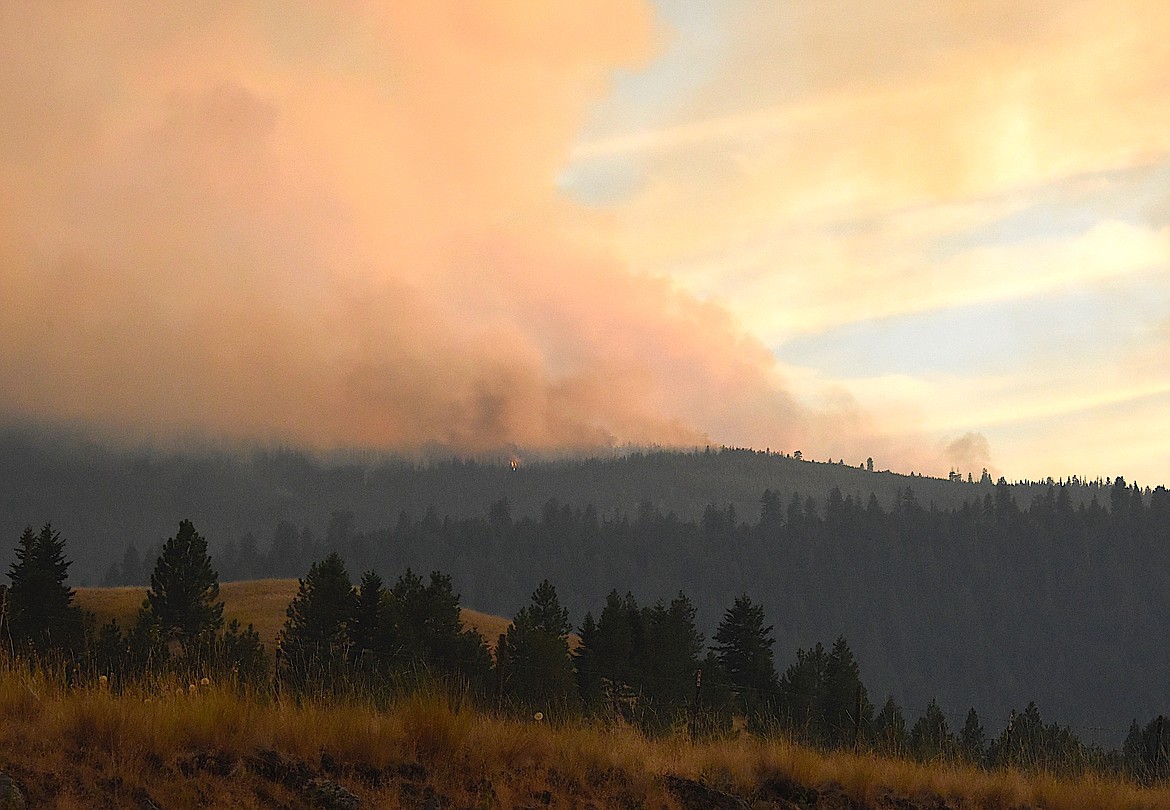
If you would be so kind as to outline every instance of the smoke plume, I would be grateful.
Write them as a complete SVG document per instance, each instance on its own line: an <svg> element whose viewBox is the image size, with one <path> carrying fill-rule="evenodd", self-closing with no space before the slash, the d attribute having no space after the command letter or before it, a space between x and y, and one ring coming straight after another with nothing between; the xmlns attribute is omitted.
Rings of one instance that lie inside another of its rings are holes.
<svg viewBox="0 0 1170 810"><path fill-rule="evenodd" d="M772 354L741 330L725 310L686 294L662 279L633 274L611 251L605 219L565 198L554 181L593 102L604 95L614 69L634 67L652 55L654 28L647 4L614 0L591 3L203 3L192 6L138 2L83 4L48 1L7 5L0 41L5 58L0 83L0 265L0 415L94 426L115 434L154 437L198 433L246 440L409 449L437 445L471 453L506 446L565 448L625 443L690 444L713 441L856 455L889 450L868 416L845 396L826 407L805 406L780 380Z"/></svg>

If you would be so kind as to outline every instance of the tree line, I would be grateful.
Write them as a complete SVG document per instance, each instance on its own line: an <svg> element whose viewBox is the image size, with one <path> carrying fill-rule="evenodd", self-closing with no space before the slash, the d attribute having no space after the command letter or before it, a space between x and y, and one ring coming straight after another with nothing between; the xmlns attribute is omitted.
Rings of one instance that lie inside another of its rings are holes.
<svg viewBox="0 0 1170 810"><path fill-rule="evenodd" d="M331 511L354 512L363 528L393 527L401 510L420 519L428 504L454 520L485 515L492 502L506 495L515 517L537 517L549 497L580 505L593 504L600 515L635 514L644 499L685 521L698 520L705 504L734 505L741 515L752 516L763 488L821 496L835 486L866 501L872 492L888 510L899 490L912 486L922 503L950 509L991 489L991 480L970 483L883 471L882 459L876 459L874 473L858 467L860 456L849 463L814 461L787 453L727 448L691 451L622 448L602 457L539 458L520 451L517 469L511 469L508 457L469 459L434 456L409 460L376 453L337 453L318 455L286 449L218 446L169 451L99 445L78 435L0 426L0 537L17 537L32 514L52 515L55 524L77 541L71 549L73 580L82 585L99 585L115 548L118 554L132 541L148 574L161 542L172 528L160 516L191 516L210 539L224 578L230 578L223 544L254 532L262 554L281 520L312 531L320 542ZM1098 481L1065 480L1075 506L1108 492ZM1045 484L1021 482L1011 488L1024 506L1043 490ZM5 543L0 548L0 571L11 563ZM315 555L286 575L303 574Z"/></svg>
<svg viewBox="0 0 1170 810"><path fill-rule="evenodd" d="M717 617L743 591L759 596L774 610L776 638L785 649L806 648L844 634L864 661L870 682L881 695L894 694L903 705L923 706L934 696L947 706L978 705L1002 721L1031 698L1075 726L1111 729L1093 733L1097 741L1119 745L1127 731L1116 719L1141 716L1170 704L1170 656L1161 617L1170 614L1170 494L1163 488L1144 490L1117 478L1086 502L1083 484L1043 485L1026 506L1017 502L1015 486L953 484L975 497L959 506L943 508L914 489L902 489L889 507L876 498L834 489L817 496L766 489L750 512L733 504L709 504L690 520L646 502L629 514L550 500L533 516L518 514L509 500L500 499L478 516L457 518L426 507L380 528L362 526L352 512L334 512L323 534L282 522L268 537L247 536L221 544L217 559L224 578L295 577L335 550L358 571L442 570L450 576L469 605L499 615L512 615L527 600L533 584L545 578L558 583L560 599L575 617L595 609L612 589L638 593L653 603L684 590L697 608L701 630L710 637ZM113 570L109 583L146 584L156 548L138 555L133 579Z"/></svg>
<svg viewBox="0 0 1170 810"><path fill-rule="evenodd" d="M0 585L0 643L8 656L64 667L68 677L97 673L124 682L180 666L186 670L233 675L245 680L263 675L267 661L257 631L250 625L244 628L235 619L225 625L217 572L212 568L206 541L185 519L174 536L164 544L150 577L150 586L131 626L123 627L115 618L98 627L93 617L74 603L75 594L67 581L70 562L65 556L63 537L48 523L37 533L30 526L21 534L8 575L10 585Z"/></svg>
<svg viewBox="0 0 1170 810"><path fill-rule="evenodd" d="M1142 726L1135 721L1120 752L1086 745L1067 727L1044 723L1034 702L1012 716L997 737L989 739L974 707L957 733L951 731L945 713L934 698L909 729L902 708L891 695L876 713L853 651L842 635L827 650L821 643L796 651L796 660L781 674L773 662L774 626L766 624L764 607L743 593L724 610L709 646L696 622L697 609L685 593L647 605L612 589L596 616L590 610L575 629L553 583L542 580L496 641L494 656L485 638L463 626L451 577L435 570L426 580L407 569L389 586L371 569L354 585L342 556L336 550L311 564L288 608L273 664L253 628L224 622L218 579L205 540L186 519L158 556L136 622L124 629L114 620L98 628L74 603L62 537L49 525L22 533L9 574L10 586L0 588L0 634L9 657L63 666L70 679L104 678L116 688L163 673L213 677L290 696L380 694L388 685L438 680L495 709L558 717L589 717L637 724L651 733L679 729L694 735L725 734L740 725L754 734L778 734L828 748L874 749L892 755L1061 770L1106 769L1146 781L1170 778L1166 721L1161 714Z"/></svg>

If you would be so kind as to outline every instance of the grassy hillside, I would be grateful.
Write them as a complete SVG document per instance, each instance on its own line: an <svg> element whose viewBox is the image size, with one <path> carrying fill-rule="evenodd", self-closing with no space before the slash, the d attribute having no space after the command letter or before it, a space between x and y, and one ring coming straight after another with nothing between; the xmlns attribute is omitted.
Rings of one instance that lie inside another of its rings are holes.
<svg viewBox="0 0 1170 810"><path fill-rule="evenodd" d="M269 653L274 651L279 633L285 622L287 608L297 591L298 583L296 579L266 579L262 580L221 583L220 596L224 603L224 621L236 619L244 626L252 623ZM115 587L111 588L76 588L76 602L81 608L94 614L99 625L115 618L124 627L134 622L147 590L143 587ZM505 632L510 620L463 607L461 614L464 626L480 633L493 651L499 635Z"/></svg>
<svg viewBox="0 0 1170 810"><path fill-rule="evenodd" d="M926 765L846 753L820 753L781 741L763 741L744 735L694 742L679 733L653 738L618 725L558 725L483 712L438 693L419 693L384 707L279 701L265 694L239 694L215 684L190 692L162 682L116 695L98 686L67 688L63 682L0 663L0 788L13 783L31 807L427 807L476 808L553 807L746 808L853 808L857 810L1027 809L1064 810L1148 810L1170 807L1170 788L1144 789L1095 777L1073 780L1008 771L986 772L944 764Z"/></svg>

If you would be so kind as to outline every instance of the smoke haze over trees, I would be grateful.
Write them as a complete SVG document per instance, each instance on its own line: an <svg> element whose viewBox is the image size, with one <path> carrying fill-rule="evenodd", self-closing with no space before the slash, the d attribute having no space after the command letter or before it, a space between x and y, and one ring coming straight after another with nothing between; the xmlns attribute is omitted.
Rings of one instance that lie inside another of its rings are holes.
<svg viewBox="0 0 1170 810"><path fill-rule="evenodd" d="M515 517L538 516L551 498L576 505L592 504L600 515L636 515L645 503L682 519L698 520L707 504L732 504L744 519L755 516L761 492L770 488L784 501L793 491L822 496L835 486L864 500L872 493L888 509L900 491L910 485L924 505L958 506L973 493L954 481L888 472L882 458L876 461L877 474L864 474L865 458L806 463L776 453L730 450L714 452L640 451L614 452L599 458L530 459L522 456L514 470L507 455L481 461L453 459L440 453L430 462L409 461L370 452L338 453L328 459L293 450L123 450L58 433L29 430L0 430L0 530L12 534L50 519L73 539L71 576L79 584L99 584L111 562L110 548L127 557L126 581L146 584L150 564L173 529L171 515L189 515L203 530L213 554L235 542L245 571L260 547L296 548L304 528L319 536L327 530L332 512L349 513L361 529L392 526L402 511L420 518L431 507L440 519L479 516L505 496ZM1107 496L1094 482L1069 488L1075 505ZM1033 484L1012 487L1025 506L1043 487ZM267 573L292 578L303 570L279 563ZM980 469L970 471L978 484ZM8 552L0 547L0 565Z"/></svg>
<svg viewBox="0 0 1170 810"><path fill-rule="evenodd" d="M85 424L105 436L168 440L193 434L314 447L374 446L407 451L439 445L467 454L501 447L586 448L631 442L689 446L706 441L804 441L844 453L863 437L903 463L938 455L907 425L884 431L861 405L839 389L824 407L796 395L768 346L742 329L728 311L661 278L635 271L596 228L591 211L562 192L557 179L590 106L607 93L613 72L643 63L656 46L653 10L640 0L516 9L487 5L397 4L359 7L249 2L196 14L133 0L115 11L74 8L68 18L40 3L10 9L0 48L10 58L0 92L0 149L7 157L0 204L7 216L0 237L0 295L9 317L0 322L0 423Z"/></svg>

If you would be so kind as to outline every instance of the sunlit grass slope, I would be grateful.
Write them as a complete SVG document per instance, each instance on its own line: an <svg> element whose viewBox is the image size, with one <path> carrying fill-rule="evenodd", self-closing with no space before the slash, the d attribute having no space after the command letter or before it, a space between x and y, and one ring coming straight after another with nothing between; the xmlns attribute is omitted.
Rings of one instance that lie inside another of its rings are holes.
<svg viewBox="0 0 1170 810"><path fill-rule="evenodd" d="M692 742L681 730L651 738L626 725L583 720L562 724L506 717L430 689L386 702L301 702L275 699L270 691L240 693L216 684L197 686L161 681L120 690L94 685L68 687L64 679L34 674L0 660L0 772L16 779L33 807L145 806L335 806L316 792L322 784L359 798L363 807L752 807L852 807L858 810L942 810L946 808L1078 810L1170 808L1170 787L1148 789L1098 776L1070 779L1011 771L988 772L946 763L924 764L845 752L823 753L780 740L762 740L742 734ZM298 582L288 579L222 583L225 617L254 625L272 650ZM78 588L77 603L103 621L133 622L146 588ZM463 621L493 644L509 620L464 608Z"/></svg>
<svg viewBox="0 0 1170 810"><path fill-rule="evenodd" d="M285 622L287 608L297 591L297 579L265 579L220 583L220 596L224 603L224 620L238 619L243 626L252 623L269 652L274 651L278 635ZM115 587L111 588L76 588L76 602L82 608L93 613L100 625L115 617L124 628L134 621L147 589L143 587ZM479 632L493 650L499 634L505 632L510 620L464 608L461 613L464 626Z"/></svg>
<svg viewBox="0 0 1170 810"><path fill-rule="evenodd" d="M266 694L241 694L215 684L190 691L162 682L116 694L98 685L76 687L0 663L0 771L17 780L31 807L354 806L324 800L323 791L336 798L345 790L366 807L749 807L753 808L834 807L915 810L954 808L1077 810L1148 810L1170 807L1170 788L1144 789L1095 777L1070 781L1009 771L991 773L945 765L927 765L845 753L824 754L781 741L762 741L745 735L695 742L678 733L652 739L626 726L594 723L557 724L501 717L435 691L423 690L379 708L370 704L279 701Z"/></svg>

